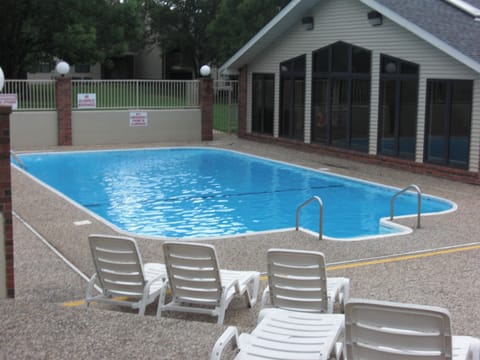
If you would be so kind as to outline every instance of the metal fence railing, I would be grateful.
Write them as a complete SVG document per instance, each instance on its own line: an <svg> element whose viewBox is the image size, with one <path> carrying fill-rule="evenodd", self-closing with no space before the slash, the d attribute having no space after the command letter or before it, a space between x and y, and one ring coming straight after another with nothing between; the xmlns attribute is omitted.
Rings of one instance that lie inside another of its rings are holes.
<svg viewBox="0 0 480 360"><path fill-rule="evenodd" d="M72 108L76 110L91 109L140 109L163 108L192 108L199 107L199 82L195 80L72 80ZM0 94L0 103L12 106L12 110L55 110L56 105L55 92L55 80L6 80L4 89Z"/></svg>
<svg viewBox="0 0 480 360"><path fill-rule="evenodd" d="M55 110L55 80L5 80L5 85L1 93L0 101L4 104L10 105L15 110Z"/></svg>
<svg viewBox="0 0 480 360"><path fill-rule="evenodd" d="M238 123L238 80L214 80L214 130L227 133L237 133Z"/></svg>
<svg viewBox="0 0 480 360"><path fill-rule="evenodd" d="M199 100L198 91L199 83L195 80L95 80L72 80L72 109L88 109L93 107L97 109L154 108L190 108L199 106Z"/></svg>

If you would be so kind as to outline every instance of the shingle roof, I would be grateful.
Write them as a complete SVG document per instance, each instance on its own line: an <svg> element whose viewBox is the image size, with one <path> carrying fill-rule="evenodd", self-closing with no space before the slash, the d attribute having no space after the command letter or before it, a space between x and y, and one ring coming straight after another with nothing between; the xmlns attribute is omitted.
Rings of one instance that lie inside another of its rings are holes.
<svg viewBox="0 0 480 360"><path fill-rule="evenodd" d="M467 56L480 63L480 21L476 21L472 16L464 12L442 0L377 0L375 1L390 9L402 17L416 25ZM480 8L480 0L466 0L467 2L476 7Z"/></svg>

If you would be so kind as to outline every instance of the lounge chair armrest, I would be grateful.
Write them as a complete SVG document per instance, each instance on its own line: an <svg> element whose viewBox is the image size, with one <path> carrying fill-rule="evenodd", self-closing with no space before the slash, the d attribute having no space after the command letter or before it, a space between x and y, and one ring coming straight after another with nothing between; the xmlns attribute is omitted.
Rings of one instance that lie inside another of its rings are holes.
<svg viewBox="0 0 480 360"><path fill-rule="evenodd" d="M260 309L262 309L266 306L268 301L269 301L270 293L269 286L267 286L264 290L262 296Z"/></svg>
<svg viewBox="0 0 480 360"><path fill-rule="evenodd" d="M239 340L238 329L234 326L229 326L220 337L219 337L214 346L211 353L210 360L217 360L221 359L222 354L225 348L233 339L236 342L234 343L238 348Z"/></svg>

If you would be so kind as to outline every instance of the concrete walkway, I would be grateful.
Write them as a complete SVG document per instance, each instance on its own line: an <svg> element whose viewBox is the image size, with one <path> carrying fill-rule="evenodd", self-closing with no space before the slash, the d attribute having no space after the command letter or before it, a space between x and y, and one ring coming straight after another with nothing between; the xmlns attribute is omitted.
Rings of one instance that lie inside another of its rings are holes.
<svg viewBox="0 0 480 360"><path fill-rule="evenodd" d="M13 181L16 299L0 301L0 358L11 359L207 359L214 343L227 325L236 325L246 332L254 327L259 308L247 309L243 299L236 300L226 313L225 325L217 325L212 317L167 313L160 321L154 318L155 306L150 306L144 318L122 309L92 305L87 315L80 305L86 286L86 279L94 272L86 239L90 233L116 233L80 209L45 188L15 168L12 172ZM191 144L231 149L316 168L327 168L332 172L399 187L415 183L426 193L447 198L457 203L459 209L451 214L422 217L422 228L408 235L361 241L320 241L305 233L287 232L209 241L215 245L223 268L266 270L266 251L273 247L313 249L325 252L330 276L345 276L351 279L351 296L441 306L450 309L453 333L480 337L480 307L477 300L480 296L480 211L480 187L409 173L242 140L232 137L220 137L207 144ZM161 241L137 238L145 262L162 262ZM45 242L68 260L79 272L72 270ZM405 219L402 224L415 227L415 219ZM91 224L78 226L74 221L90 220Z"/></svg>

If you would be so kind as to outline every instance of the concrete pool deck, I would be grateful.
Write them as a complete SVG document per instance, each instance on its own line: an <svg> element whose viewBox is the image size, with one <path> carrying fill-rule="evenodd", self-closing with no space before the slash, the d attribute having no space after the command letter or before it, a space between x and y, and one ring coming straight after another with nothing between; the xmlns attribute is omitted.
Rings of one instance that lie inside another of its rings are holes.
<svg viewBox="0 0 480 360"><path fill-rule="evenodd" d="M243 332L254 328L259 308L247 309L243 299L236 300L227 311L224 325L218 325L214 319L207 316L168 313L158 321L154 318L155 306L149 306L146 317L140 317L129 311L93 304L86 315L81 305L86 286L85 276L89 277L94 272L86 237L92 233L116 234L113 230L46 189L15 168L12 172L13 192L16 298L0 301L0 358L61 359L99 358L144 359L207 359L215 341L228 325L238 325ZM351 242L325 240L320 242L316 237L300 232L285 232L210 241L216 248L223 268L266 270L266 251L272 247L320 250L326 255L329 276L345 276L351 278L351 296L440 306L448 308L451 314L454 334L480 337L480 306L477 300L480 296L480 187L351 161L223 136L217 137L212 142L186 145L200 145L230 149L315 168L327 168L332 172L399 187L415 184L425 193L447 198L458 204L458 210L450 214L422 217L422 227L407 235ZM163 262L160 241L139 239L138 243L145 262ZM81 274L71 269L45 242L66 258ZM404 225L415 227L416 218L399 220Z"/></svg>

